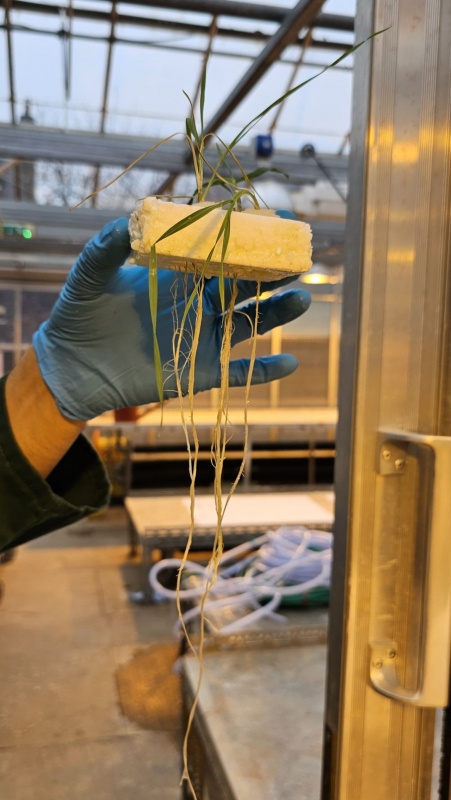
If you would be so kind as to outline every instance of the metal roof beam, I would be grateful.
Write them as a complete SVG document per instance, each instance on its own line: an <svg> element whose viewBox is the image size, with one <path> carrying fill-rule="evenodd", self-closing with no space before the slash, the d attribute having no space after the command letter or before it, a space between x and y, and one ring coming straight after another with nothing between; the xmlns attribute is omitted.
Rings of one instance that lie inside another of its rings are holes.
<svg viewBox="0 0 451 800"><path fill-rule="evenodd" d="M101 115L100 132L104 134L108 105L108 97L110 85L111 71L113 48L115 40L115 28L117 16L115 0L113 0L111 11L111 23L107 57L104 82L104 87L102 104Z"/></svg>
<svg viewBox="0 0 451 800"><path fill-rule="evenodd" d="M18 223L35 226L35 234L32 239L24 241L21 237L6 237L0 240L0 281L12 277L19 277L25 273L33 274L33 269L40 268L48 278L49 269L61 272L67 272L77 255L88 240L108 222L121 216L128 216L129 211L120 209L96 209L81 207L71 212L67 207L53 206L41 206L33 203L4 201L0 200L0 218ZM314 249L318 259L325 263L335 264L342 253L344 242L344 220L309 219L312 228ZM332 248L339 253L332 256L327 255Z"/></svg>
<svg viewBox="0 0 451 800"><path fill-rule="evenodd" d="M102 134L105 132L105 127L107 114L109 89L110 85L112 58L115 39L115 27L117 15L116 6L116 1L113 0L110 15L110 31L105 72L103 96L101 112L100 128L99 129ZM100 166L97 165L94 173L93 184L93 195L91 201L93 208L96 204L97 198L97 191L99 187L100 173Z"/></svg>
<svg viewBox="0 0 451 800"><path fill-rule="evenodd" d="M192 22L186 22L182 19L176 20L166 20L149 17L121 14L117 12L116 23L165 30L183 31L193 35L198 34L208 35L209 25ZM352 32L354 27L354 18L339 15L319 14L314 22L313 27ZM34 3L27 0L14 0L13 11L28 12L59 16L67 12L67 7L42 3ZM241 30L218 25L217 36L230 38L252 40L266 41L271 37L262 31L256 30ZM88 19L94 21L108 22L111 18L109 13L96 10L73 8L71 14L73 19ZM313 41L310 46L320 46L324 48L335 45L345 47L342 43L317 42ZM0 6L6 6L9 0L0 0ZM297 42L302 45L302 38ZM234 2L234 6L239 4ZM149 7L148 3L144 4Z"/></svg>
<svg viewBox="0 0 451 800"><path fill-rule="evenodd" d="M115 43L137 47L144 47L178 52L197 53L204 53L206 49L197 47L189 47L172 43L147 40L129 39L123 37L115 36ZM311 39L308 46L309 49L331 50L343 53L348 45L342 42L328 41ZM11 25L11 31L18 30L22 33L60 37L60 31L37 28L28 28L22 25ZM101 36L82 33L71 33L71 39L109 43L109 36ZM233 58L250 59L252 56L242 51L238 53L232 51L220 50L215 46L214 55ZM258 39L266 41L269 37L263 36L254 36L247 34L241 37L242 32L239 33L241 38L254 41ZM327 64L304 61L304 65L314 67L319 69ZM300 37L295 44L305 47L305 37ZM333 69L350 71L351 68L338 65ZM284 58L283 63L297 63L292 59ZM0 31L5 27L0 23ZM105 21L109 21L106 16Z"/></svg>
<svg viewBox="0 0 451 800"><path fill-rule="evenodd" d="M292 9L285 7L269 6L245 2L235 2L235 0L123 0L124 2L135 5L159 8L166 10L172 10L194 12L202 13L210 15L221 15L251 19L255 19L272 21L280 23L283 19Z"/></svg>
<svg viewBox="0 0 451 800"><path fill-rule="evenodd" d="M115 36L115 45L129 45L135 47L141 47L193 54L203 55L206 49L197 47L190 47L178 44L165 42L154 42L147 40L127 39ZM309 49L331 50L343 53L346 48L344 43L316 40L312 39L309 43ZM250 56L244 52L235 52L219 49L215 46L214 55L229 58L245 60L249 60ZM71 40L78 40L102 42L109 42L109 36L94 36L87 34L72 33ZM21 33L27 33L35 35L55 36L59 37L59 32L50 30L25 28L24 26L20 26ZM319 70L328 65L313 61L304 60L304 65ZM334 70L350 72L353 68L340 63L333 67ZM297 63L297 59L284 57L283 64L293 65ZM298 40L297 44L304 46L305 37ZM16 29L13 24L11 30ZM0 25L0 30L5 26Z"/></svg>
<svg viewBox="0 0 451 800"><path fill-rule="evenodd" d="M15 108L15 100L14 77L13 63L12 44L10 14L11 4L11 0L4 0L5 18L5 22L7 42L8 75L9 77L10 103L11 121L14 125L16 123Z"/></svg>
<svg viewBox="0 0 451 800"><path fill-rule="evenodd" d="M12 159L17 158L27 161L45 160L117 167L119 171L130 164L151 147L158 143L159 139L92 132L72 132L37 126L0 124L0 159ZM187 170L186 161L187 147L184 141L180 139L166 142L144 158L135 168L143 168L157 171L182 172ZM290 175L290 184L295 185L305 183L312 183L322 178L321 172L312 159L302 159L296 152L277 150L272 160L272 164ZM327 155L317 154L336 182L347 181L347 156ZM238 146L235 150L237 156L246 172L250 172L258 166L247 146ZM277 175L273 174L272 179L277 179Z"/></svg>
<svg viewBox="0 0 451 800"><path fill-rule="evenodd" d="M211 15L224 16L246 19L275 22L281 24L293 8L284 6L273 6L255 3L243 2L235 2L235 0L122 0L124 3L148 7L203 13ZM350 31L354 31L354 18L338 14L320 14L314 24L326 28Z"/></svg>

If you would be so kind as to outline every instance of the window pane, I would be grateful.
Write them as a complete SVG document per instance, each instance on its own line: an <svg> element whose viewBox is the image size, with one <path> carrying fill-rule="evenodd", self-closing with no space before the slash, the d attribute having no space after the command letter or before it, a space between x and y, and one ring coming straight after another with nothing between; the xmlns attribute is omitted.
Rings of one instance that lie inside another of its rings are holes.
<svg viewBox="0 0 451 800"><path fill-rule="evenodd" d="M279 402L281 406L306 406L327 405L328 395L328 365L329 345L327 337L314 337L284 336L283 345L283 350L293 354L298 359L299 367L294 373L280 382L280 389Z"/></svg>
<svg viewBox="0 0 451 800"><path fill-rule="evenodd" d="M4 290L0 289L0 344L12 344L14 341L14 322L15 290Z"/></svg>
<svg viewBox="0 0 451 800"><path fill-rule="evenodd" d="M16 88L17 109L18 117L23 113L25 100L29 98L32 102L32 116L38 124L52 125L56 126L64 124L64 87L62 67L63 61L61 43L56 36L44 35L32 35L27 32L13 31L13 52ZM25 19L21 24L33 24L32 19L37 17L41 16L38 23L42 26L42 15L33 15L31 19ZM30 69L30 56L31 52L34 66ZM50 19L46 19L46 25L51 25ZM46 104L51 104L52 108L46 108Z"/></svg>
<svg viewBox="0 0 451 800"><path fill-rule="evenodd" d="M14 365L14 351L6 351L4 352L0 352L0 375L4 375L6 373L11 371Z"/></svg>
<svg viewBox="0 0 451 800"><path fill-rule="evenodd" d="M328 400L329 339L330 333L330 303L322 301L317 301L313 298L312 303L306 314L290 323L283 326L282 337L282 351L295 355L299 363L298 369L280 383L280 405L284 406L321 405L326 405Z"/></svg>
<svg viewBox="0 0 451 800"><path fill-rule="evenodd" d="M283 325L283 335L307 337L311 336L318 337L328 337L330 326L330 303L321 301L316 301L313 297L311 304L307 312L291 322Z"/></svg>
<svg viewBox="0 0 451 800"><path fill-rule="evenodd" d="M32 336L41 323L47 319L54 304L58 296L58 292L54 291L29 291L23 291L22 330L22 341L25 343L31 343Z"/></svg>

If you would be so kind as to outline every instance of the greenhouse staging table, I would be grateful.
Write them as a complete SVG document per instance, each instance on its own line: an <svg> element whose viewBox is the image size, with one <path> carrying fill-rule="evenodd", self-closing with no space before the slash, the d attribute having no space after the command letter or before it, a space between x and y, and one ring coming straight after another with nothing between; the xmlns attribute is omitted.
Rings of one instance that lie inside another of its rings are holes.
<svg viewBox="0 0 451 800"><path fill-rule="evenodd" d="M332 407L300 407L296 408L249 408L247 417L248 439L243 482L247 488L252 478L252 464L254 459L273 458L308 459L310 484L315 483L315 463L317 459L335 457L334 445L337 420L337 409ZM144 461L183 460L187 459L180 409L169 405L164 411L162 424L160 411L156 408L144 414L135 422L114 422L114 414L107 413L92 420L88 427L88 435L97 429L103 432L120 431L131 443L130 464ZM243 458L244 421L242 408L230 408L228 414L231 436L229 447L229 457ZM209 444L218 417L215 408L200 408L195 410L195 422L202 444ZM199 458L212 458L208 449L199 453ZM330 447L317 447L317 443L329 443ZM136 447L145 448L147 452L135 452ZM176 445L167 453L163 448ZM281 445L275 450L275 444Z"/></svg>
<svg viewBox="0 0 451 800"><path fill-rule="evenodd" d="M231 646L227 643L204 653L204 667L199 698L188 745L189 774L198 800L294 800L318 800L320 793L326 658L325 632L319 628L307 627L297 631L297 643L282 642L267 635L256 639L256 646ZM199 671L198 659L191 656L184 656L182 670L182 702L184 731L197 688ZM182 790L182 800L192 800L192 795L185 780Z"/></svg>
<svg viewBox="0 0 451 800"><path fill-rule="evenodd" d="M330 491L300 492L236 493L226 510L222 526L225 547L229 549L264 533L286 525L301 525L316 526L330 530L334 517L334 494ZM124 502L129 522L130 541L133 553L141 546L143 577L142 600L153 601L148 581L148 568L154 559L155 551L160 551L164 557L171 555L175 549L183 549L187 543L190 526L190 501L188 496L178 495L126 497ZM198 550L209 550L213 544L216 532L216 516L214 495L198 495L195 504L193 545Z"/></svg>
<svg viewBox="0 0 451 800"><path fill-rule="evenodd" d="M252 427L258 426L269 427L317 427L335 431L338 410L334 407L302 407L248 408L248 425ZM161 427L161 411L157 408L143 414L136 422L121 422L115 423L113 412L108 412L89 421L89 427L109 428L116 426L120 427L129 433L133 430L152 430L159 434ZM170 406L164 408L162 430L182 430L180 407ZM197 408L195 412L195 423L198 428L212 428L216 425L217 413L216 408ZM243 408L229 408L228 413L229 422L233 426L244 426Z"/></svg>

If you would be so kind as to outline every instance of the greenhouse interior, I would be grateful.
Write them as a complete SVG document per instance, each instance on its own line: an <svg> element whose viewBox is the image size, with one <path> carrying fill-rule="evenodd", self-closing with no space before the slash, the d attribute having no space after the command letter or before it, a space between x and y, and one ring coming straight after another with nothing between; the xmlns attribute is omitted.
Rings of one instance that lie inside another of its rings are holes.
<svg viewBox="0 0 451 800"><path fill-rule="evenodd" d="M1 389L0 480L0 797L9 800L370 800L375 794L395 800L451 799L451 602L446 481L451 480L449 219L451 132L449 120L451 19L448 0L63 0L0 0L0 385Z"/></svg>

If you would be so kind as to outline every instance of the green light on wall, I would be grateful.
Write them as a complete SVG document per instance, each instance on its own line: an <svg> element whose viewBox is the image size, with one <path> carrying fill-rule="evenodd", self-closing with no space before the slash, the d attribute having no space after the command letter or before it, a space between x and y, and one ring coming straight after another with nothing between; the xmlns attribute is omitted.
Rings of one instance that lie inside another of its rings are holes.
<svg viewBox="0 0 451 800"><path fill-rule="evenodd" d="M25 239L29 239L33 238L35 231L35 227L31 225L24 226L19 223L11 222L4 222L0 220L0 238L8 236L19 236Z"/></svg>

